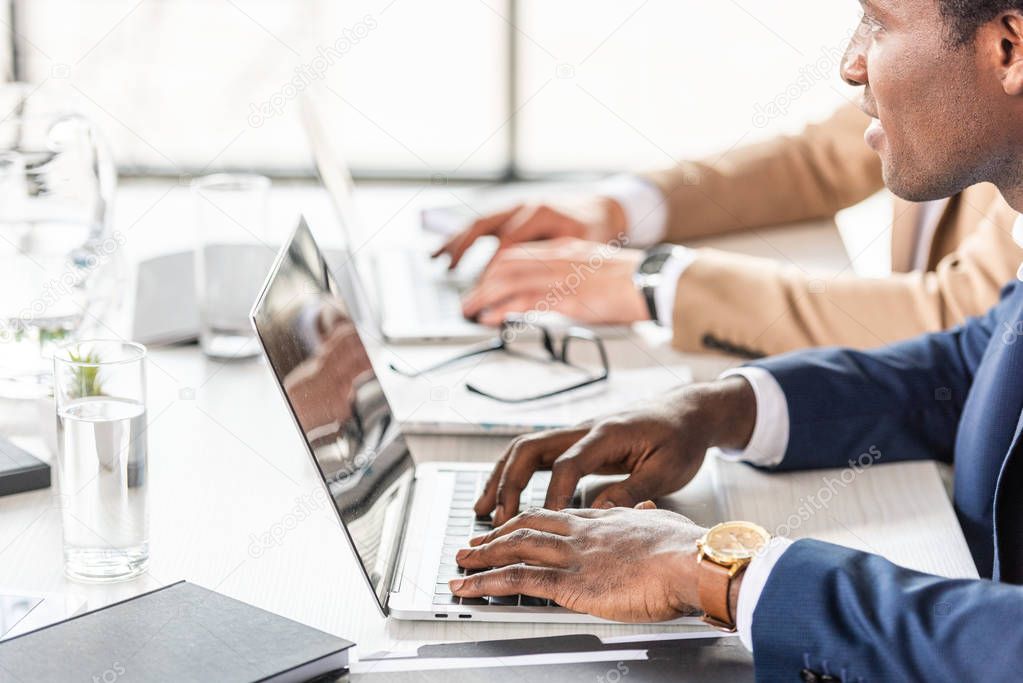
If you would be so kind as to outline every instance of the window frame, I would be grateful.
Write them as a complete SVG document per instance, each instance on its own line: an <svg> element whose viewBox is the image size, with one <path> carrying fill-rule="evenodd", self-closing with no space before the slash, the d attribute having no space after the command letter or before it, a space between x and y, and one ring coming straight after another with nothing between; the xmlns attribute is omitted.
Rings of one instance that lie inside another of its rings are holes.
<svg viewBox="0 0 1023 683"><path fill-rule="evenodd" d="M16 45L16 13L15 8L16 0L0 0L0 44L0 51L4 52L0 58L0 81L16 80L19 73L18 53Z"/></svg>

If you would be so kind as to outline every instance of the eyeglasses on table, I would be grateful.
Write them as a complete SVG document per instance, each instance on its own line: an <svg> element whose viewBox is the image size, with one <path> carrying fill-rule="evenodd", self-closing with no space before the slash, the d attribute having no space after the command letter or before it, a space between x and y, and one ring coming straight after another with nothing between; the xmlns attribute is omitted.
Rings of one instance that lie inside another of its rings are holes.
<svg viewBox="0 0 1023 683"><path fill-rule="evenodd" d="M534 362L556 363L582 370L587 369L572 362L571 350L585 345L595 348L601 367L600 371L562 388L522 397L505 396L485 390L471 382L466 383L467 390L488 399L507 404L521 404L554 397L607 381L610 374L609 360L603 340L591 330L581 327L570 327L560 334L541 324L531 324L517 318L510 318L501 324L497 338L421 370L410 372L402 369L391 363L389 368L407 378L418 378L455 365L470 359L494 353L503 353ZM527 330L536 330L539 334L538 340L542 355L537 355L523 350L529 343L518 338Z"/></svg>

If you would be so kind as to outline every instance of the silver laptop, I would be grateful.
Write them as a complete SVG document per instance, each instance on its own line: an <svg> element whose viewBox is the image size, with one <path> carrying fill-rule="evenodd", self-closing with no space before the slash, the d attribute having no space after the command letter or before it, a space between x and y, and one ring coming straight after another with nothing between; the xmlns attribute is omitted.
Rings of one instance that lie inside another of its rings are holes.
<svg viewBox="0 0 1023 683"><path fill-rule="evenodd" d="M450 272L443 261L431 259L425 249L389 247L377 249L371 244L373 236L363 234L353 198L353 181L343 153L337 147L336 136L330 136L314 100L308 97L302 100L303 123L314 155L319 176L334 203L346 244L356 265L353 275L361 278L363 289L375 299L376 323L382 336L391 343L451 341L474 341L494 337L494 330L467 320L462 313L461 296L471 288L495 251L495 245L480 244L473 247L455 272Z"/></svg>
<svg viewBox="0 0 1023 683"><path fill-rule="evenodd" d="M373 369L343 289L337 286L304 219L278 256L251 314L253 325L277 381L316 466L345 533L383 614L401 619L426 620L476 619L488 621L599 622L603 620L566 610L544 600L526 596L461 599L451 596L447 581L464 574L453 559L457 550L467 545L468 538L491 529L490 520L477 518L472 510L491 465L451 463L415 464ZM522 506L542 506L550 473L537 473L522 495ZM699 623L689 617L677 623Z"/></svg>
<svg viewBox="0 0 1023 683"><path fill-rule="evenodd" d="M315 158L319 175L333 202L353 265L352 274L361 281L361 287L374 302L373 309L375 323L381 336L390 343L468 342L494 338L495 330L467 320L462 313L461 298L474 284L496 251L497 238L484 237L468 250L455 271L449 271L444 260L431 259L425 248L372 248L373 235L364 235L355 207L352 176L336 137L329 134L315 100L310 95L302 100L303 123ZM632 328L625 325L598 325L589 327L606 339L626 336ZM575 322L554 312L538 317L537 321L553 328L567 328Z"/></svg>

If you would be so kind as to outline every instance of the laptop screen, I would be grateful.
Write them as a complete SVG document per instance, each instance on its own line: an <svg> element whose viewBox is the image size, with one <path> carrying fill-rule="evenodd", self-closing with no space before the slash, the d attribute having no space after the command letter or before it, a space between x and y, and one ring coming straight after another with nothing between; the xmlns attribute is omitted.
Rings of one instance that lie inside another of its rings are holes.
<svg viewBox="0 0 1023 683"><path fill-rule="evenodd" d="M414 473L413 462L351 316L350 309L330 273L306 222L302 220L289 242L280 252L252 313L254 326L270 365L326 485L324 504L334 505L381 608L386 613L385 601L397 563L397 555Z"/></svg>
<svg viewBox="0 0 1023 683"><path fill-rule="evenodd" d="M360 224L357 218L354 203L354 182L344 155L337 147L336 136L331 136L328 132L324 116L317 101L313 96L305 93L301 101L301 113L304 130L315 161L317 172L324 186L330 195L338 214L340 227L350 249L355 250L363 246L359 235L354 234Z"/></svg>

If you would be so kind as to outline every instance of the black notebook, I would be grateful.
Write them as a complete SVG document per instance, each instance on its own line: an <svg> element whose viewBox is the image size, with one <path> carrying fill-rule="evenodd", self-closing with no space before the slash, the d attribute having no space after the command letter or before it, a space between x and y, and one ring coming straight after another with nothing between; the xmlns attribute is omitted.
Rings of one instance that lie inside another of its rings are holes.
<svg viewBox="0 0 1023 683"><path fill-rule="evenodd" d="M308 681L344 670L348 664L348 651L352 643L190 583L180 582L0 643L0 683L84 680L177 681L209 681L247 683L259 681L289 682Z"/></svg>
<svg viewBox="0 0 1023 683"><path fill-rule="evenodd" d="M0 436L0 496L9 495L49 487L51 483L51 468L47 463L43 462L4 438Z"/></svg>

